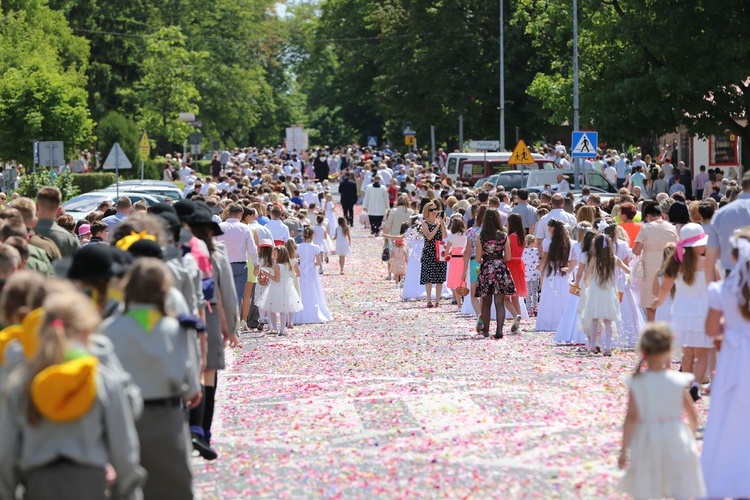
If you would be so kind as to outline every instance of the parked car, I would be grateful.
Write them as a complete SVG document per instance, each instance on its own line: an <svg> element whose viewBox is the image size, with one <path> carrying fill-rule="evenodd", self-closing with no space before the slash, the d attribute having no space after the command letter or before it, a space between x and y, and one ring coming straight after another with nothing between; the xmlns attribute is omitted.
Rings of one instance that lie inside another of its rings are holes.
<svg viewBox="0 0 750 500"><path fill-rule="evenodd" d="M522 188L526 188L531 190L542 189L549 184L551 191L556 191L558 182L557 179L558 174L562 173L571 186L573 186L574 169L559 169L557 170L535 170L521 171L517 170L502 172L496 175L499 177L494 181L496 186L501 184L507 190ZM607 179L603 174L595 171L585 171L583 184L602 193L611 193L614 197L618 192L617 188L611 183Z"/></svg>
<svg viewBox="0 0 750 500"><path fill-rule="evenodd" d="M96 210L101 203L106 200L116 202L118 198L116 191L102 190L100 191L94 191L77 196L69 200L62 204L62 208L77 221L83 218L91 212ZM164 201L165 197L149 195L150 194L127 191L120 189L119 197L126 196L134 203L138 201L145 201L149 206Z"/></svg>
<svg viewBox="0 0 750 500"><path fill-rule="evenodd" d="M180 201L183 197L183 192L174 184L167 185L157 184L159 185L145 184L126 184L120 183L120 190L126 189L130 192L141 193L159 196L163 196L168 197L175 201ZM108 191L116 190L115 184L105 189Z"/></svg>

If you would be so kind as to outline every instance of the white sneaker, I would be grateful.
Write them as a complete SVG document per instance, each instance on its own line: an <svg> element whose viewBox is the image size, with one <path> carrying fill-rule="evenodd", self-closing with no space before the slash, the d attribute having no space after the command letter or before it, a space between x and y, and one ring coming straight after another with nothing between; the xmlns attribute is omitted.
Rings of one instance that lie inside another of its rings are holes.
<svg viewBox="0 0 750 500"><path fill-rule="evenodd" d="M249 329L245 320L241 320L238 330L240 332L245 332L249 330Z"/></svg>

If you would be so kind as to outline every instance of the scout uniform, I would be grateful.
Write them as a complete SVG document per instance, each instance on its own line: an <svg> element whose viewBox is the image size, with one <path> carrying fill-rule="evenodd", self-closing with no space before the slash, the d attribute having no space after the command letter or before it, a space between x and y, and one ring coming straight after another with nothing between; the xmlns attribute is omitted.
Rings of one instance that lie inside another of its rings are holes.
<svg viewBox="0 0 750 500"><path fill-rule="evenodd" d="M41 417L40 422L33 425L28 422L22 377L12 376L0 402L0 499L14 499L19 485L25 485L25 499L54 498L61 500L83 500L104 498L106 488L105 465L112 464L118 478L112 489L113 498L141 499L141 487L145 474L139 463L139 445L130 402L123 388L121 376L104 365L82 345L66 351L65 361L41 371L32 381L30 396Z"/></svg>
<svg viewBox="0 0 750 500"><path fill-rule="evenodd" d="M99 328L112 342L124 369L131 374L134 382L140 389L144 402L143 413L136 426L141 445L140 462L149 475L144 488L144 498L149 499L192 499L192 480L189 451L190 445L185 418L182 409L182 400L200 393L198 356L196 352L195 329L200 325L194 320L182 320L162 315L153 305L131 304L123 315L105 320Z"/></svg>

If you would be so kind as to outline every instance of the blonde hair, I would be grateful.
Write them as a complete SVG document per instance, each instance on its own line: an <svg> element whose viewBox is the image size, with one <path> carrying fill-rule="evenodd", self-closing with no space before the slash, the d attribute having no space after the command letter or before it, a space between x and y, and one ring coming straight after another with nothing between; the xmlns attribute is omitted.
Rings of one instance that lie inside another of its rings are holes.
<svg viewBox="0 0 750 500"><path fill-rule="evenodd" d="M165 264L158 259L150 257L138 258L127 272L121 284L124 296L125 310L127 311L133 303L140 303L155 306L162 314L167 315L166 306L166 300L172 284L172 274Z"/></svg>
<svg viewBox="0 0 750 500"><path fill-rule="evenodd" d="M296 241L293 239L289 239L283 244L286 249L288 253L290 258L296 258L296 254L297 246Z"/></svg>
<svg viewBox="0 0 750 500"><path fill-rule="evenodd" d="M642 357L637 366L633 374L635 376L639 375L646 357L670 352L672 347L673 335L672 331L668 323L664 322L652 323L647 324L641 334L639 343L639 347Z"/></svg>
<svg viewBox="0 0 750 500"><path fill-rule="evenodd" d="M69 340L76 340L85 344L89 334L95 331L101 321L100 317L93 303L84 295L71 289L51 294L43 303L44 317L39 332L39 349L33 358L29 361L24 370L24 381L23 385L24 395L27 401L27 415L30 425L38 425L42 417L30 397L31 385L36 375L51 366L64 362Z"/></svg>
<svg viewBox="0 0 750 500"><path fill-rule="evenodd" d="M435 208L437 211L437 205L433 202L435 201L431 201L427 203L423 207L422 211L422 215L423 219L427 219L429 215L429 212L431 208Z"/></svg>
<svg viewBox="0 0 750 500"><path fill-rule="evenodd" d="M525 247L530 247L535 245L537 240L535 236L531 234L527 234L525 238Z"/></svg>
<svg viewBox="0 0 750 500"><path fill-rule="evenodd" d="M47 288L48 278L38 272L26 271L19 271L9 277L3 289L2 297L0 300L0 315L4 324L8 325L20 322L28 313L37 308L41 307L44 300L47 294Z"/></svg>

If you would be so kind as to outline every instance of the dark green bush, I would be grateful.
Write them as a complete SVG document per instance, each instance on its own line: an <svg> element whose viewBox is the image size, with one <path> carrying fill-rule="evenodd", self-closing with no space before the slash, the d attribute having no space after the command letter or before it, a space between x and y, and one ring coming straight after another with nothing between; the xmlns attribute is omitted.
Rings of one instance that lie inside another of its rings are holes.
<svg viewBox="0 0 750 500"><path fill-rule="evenodd" d="M72 180L74 185L78 187L80 193L86 193L97 190L106 188L115 183L116 178L114 172L92 172L94 173L77 174L73 174Z"/></svg>

